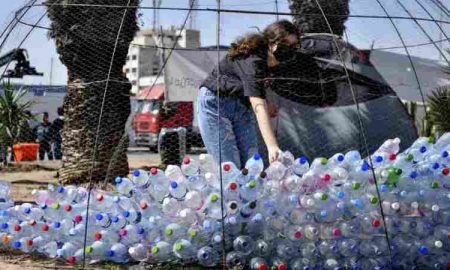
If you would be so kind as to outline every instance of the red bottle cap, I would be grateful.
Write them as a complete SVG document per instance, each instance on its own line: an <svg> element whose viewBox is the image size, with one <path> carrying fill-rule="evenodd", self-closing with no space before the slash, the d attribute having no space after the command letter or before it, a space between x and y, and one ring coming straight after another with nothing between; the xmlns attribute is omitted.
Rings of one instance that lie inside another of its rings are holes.
<svg viewBox="0 0 450 270"><path fill-rule="evenodd" d="M141 209L145 209L149 207L148 206L147 202L143 201L141 203L140 201L140 205L139 203Z"/></svg>
<svg viewBox="0 0 450 270"><path fill-rule="evenodd" d="M13 228L15 232L16 231L20 231L21 230L21 226L17 224L13 226L15 227Z"/></svg>
<svg viewBox="0 0 450 270"><path fill-rule="evenodd" d="M284 263L281 263L280 265L279 263L278 270L286 270L287 269L285 264Z"/></svg>
<svg viewBox="0 0 450 270"><path fill-rule="evenodd" d="M127 231L125 229L121 229L119 232L119 235L122 236L126 236L127 235Z"/></svg>
<svg viewBox="0 0 450 270"><path fill-rule="evenodd" d="M323 180L327 182L331 180L331 176L329 174L325 174L323 177Z"/></svg>
<svg viewBox="0 0 450 270"><path fill-rule="evenodd" d="M189 164L190 162L190 158L187 156L183 158L183 164Z"/></svg>
<svg viewBox="0 0 450 270"><path fill-rule="evenodd" d="M96 197L97 201L103 201L104 197L103 194L98 194Z"/></svg>
<svg viewBox="0 0 450 270"><path fill-rule="evenodd" d="M28 223L31 227L32 226L36 225L36 221L33 219L32 219L28 221Z"/></svg>
<svg viewBox="0 0 450 270"><path fill-rule="evenodd" d="M223 170L227 172L231 169L231 166L228 164L224 164L223 166Z"/></svg>
<svg viewBox="0 0 450 270"><path fill-rule="evenodd" d="M26 245L28 246L32 246L33 244L33 240L29 239L27 240L26 241Z"/></svg>
<svg viewBox="0 0 450 270"><path fill-rule="evenodd" d="M232 184L231 182L229 186L231 190L236 190L237 188L237 184L234 182L232 182Z"/></svg>
<svg viewBox="0 0 450 270"><path fill-rule="evenodd" d="M70 205L65 205L64 208L65 211L70 212L72 210L72 206Z"/></svg>
<svg viewBox="0 0 450 270"><path fill-rule="evenodd" d="M101 240L102 236L103 235L99 232L97 232L94 234L94 238L98 241Z"/></svg>
<svg viewBox="0 0 450 270"><path fill-rule="evenodd" d="M381 224L380 220L375 220L372 222L372 226L375 227L379 227Z"/></svg>
<svg viewBox="0 0 450 270"><path fill-rule="evenodd" d="M150 169L150 173L153 175L156 175L157 173L157 168L154 167Z"/></svg>
<svg viewBox="0 0 450 270"><path fill-rule="evenodd" d="M302 237L302 233L300 231L296 231L294 234L294 237L297 238L297 239Z"/></svg>
<svg viewBox="0 0 450 270"><path fill-rule="evenodd" d="M448 175L450 171L449 168L446 167L442 169L442 173L445 175Z"/></svg>
<svg viewBox="0 0 450 270"><path fill-rule="evenodd" d="M389 160L393 161L394 160L396 159L396 155L394 154L390 154L389 156Z"/></svg>
<svg viewBox="0 0 450 270"><path fill-rule="evenodd" d="M78 223L82 221L82 216L78 215L74 217L74 222Z"/></svg>
<svg viewBox="0 0 450 270"><path fill-rule="evenodd" d="M333 237L334 236L340 236L341 234L341 233L340 229L336 228L332 230Z"/></svg>
<svg viewBox="0 0 450 270"><path fill-rule="evenodd" d="M259 264L258 266L258 270L267 270L267 266L264 264Z"/></svg>
<svg viewBox="0 0 450 270"><path fill-rule="evenodd" d="M44 231L48 231L49 230L49 226L46 224L45 224L41 226L41 230Z"/></svg>

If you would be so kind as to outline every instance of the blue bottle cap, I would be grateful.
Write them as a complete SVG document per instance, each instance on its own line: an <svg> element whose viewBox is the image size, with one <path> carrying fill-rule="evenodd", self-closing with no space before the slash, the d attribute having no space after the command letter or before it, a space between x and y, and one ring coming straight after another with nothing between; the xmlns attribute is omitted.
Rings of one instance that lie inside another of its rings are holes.
<svg viewBox="0 0 450 270"><path fill-rule="evenodd" d="M139 235L143 235L145 232L144 228L139 228L137 232Z"/></svg>
<svg viewBox="0 0 450 270"><path fill-rule="evenodd" d="M418 175L417 172L413 171L414 172L411 172L409 176L410 176L411 179L415 179Z"/></svg>
<svg viewBox="0 0 450 270"><path fill-rule="evenodd" d="M340 191L338 192L337 193L337 197L341 199L345 197L345 192L341 191Z"/></svg>
<svg viewBox="0 0 450 270"><path fill-rule="evenodd" d="M337 161L341 162L344 161L344 157L345 159L344 155L341 154L337 156Z"/></svg>
<svg viewBox="0 0 450 270"><path fill-rule="evenodd" d="M298 202L298 198L297 195L290 195L289 197L289 201L292 203L297 203Z"/></svg>
<svg viewBox="0 0 450 270"><path fill-rule="evenodd" d="M21 243L19 241L15 241L13 244L14 248L18 248L17 249L21 247Z"/></svg>
<svg viewBox="0 0 450 270"><path fill-rule="evenodd" d="M375 160L378 164L379 163L383 161L383 157L381 156L376 156Z"/></svg>
<svg viewBox="0 0 450 270"><path fill-rule="evenodd" d="M356 206L358 207L362 207L362 203L360 199L353 199L355 200L351 200L351 203Z"/></svg>
<svg viewBox="0 0 450 270"><path fill-rule="evenodd" d="M111 257L113 257L115 255L114 251L110 250L106 251L106 256Z"/></svg>
<svg viewBox="0 0 450 270"><path fill-rule="evenodd" d="M39 207L43 210L44 210L48 207L47 206L44 202L44 204L40 204Z"/></svg>
<svg viewBox="0 0 450 270"><path fill-rule="evenodd" d="M361 170L363 171L365 171L369 170L369 165L365 160L361 166Z"/></svg>
<svg viewBox="0 0 450 270"><path fill-rule="evenodd" d="M388 192L389 189L387 185L380 185L380 192Z"/></svg>
<svg viewBox="0 0 450 270"><path fill-rule="evenodd" d="M400 196L403 197L407 196L408 192L407 194L407 191L404 191L404 190L400 192Z"/></svg>
<svg viewBox="0 0 450 270"><path fill-rule="evenodd" d="M448 151L443 151L442 153L442 157L445 158L447 158L449 155Z"/></svg>
<svg viewBox="0 0 450 270"><path fill-rule="evenodd" d="M300 164L305 164L307 162L307 158L304 156L300 156L299 159Z"/></svg>
<svg viewBox="0 0 450 270"><path fill-rule="evenodd" d="M438 169L440 167L439 163L434 163L432 167L434 169Z"/></svg>
<svg viewBox="0 0 450 270"><path fill-rule="evenodd" d="M110 217L112 222L115 223L117 223L119 220L118 216L113 215L113 216Z"/></svg>
<svg viewBox="0 0 450 270"><path fill-rule="evenodd" d="M1 226L2 229L7 229L9 227L7 223L2 223Z"/></svg>
<svg viewBox="0 0 450 270"><path fill-rule="evenodd" d="M26 214L30 214L31 210L31 208L27 207L25 208L24 208L23 212Z"/></svg>
<svg viewBox="0 0 450 270"><path fill-rule="evenodd" d="M126 210L125 209L122 213L122 215L126 218L128 218L130 216L130 212Z"/></svg>
<svg viewBox="0 0 450 270"><path fill-rule="evenodd" d="M139 170L134 170L133 172L133 176L138 177L140 174Z"/></svg>
<svg viewBox="0 0 450 270"><path fill-rule="evenodd" d="M9 216L9 212L7 210L3 210L1 211L0 212L0 216L5 217Z"/></svg>
<svg viewBox="0 0 450 270"><path fill-rule="evenodd" d="M172 181L170 184L172 189L175 189L179 186L178 185L176 181Z"/></svg>
<svg viewBox="0 0 450 270"><path fill-rule="evenodd" d="M320 213L320 215L323 219L324 218L328 216L328 211L324 210L323 209Z"/></svg>
<svg viewBox="0 0 450 270"><path fill-rule="evenodd" d="M423 147L420 147L419 151L422 153L424 153L428 150L427 149L425 146L421 146Z"/></svg>
<svg viewBox="0 0 450 270"><path fill-rule="evenodd" d="M59 193L63 193L65 190L63 186L59 186L57 189L58 194Z"/></svg>
<svg viewBox="0 0 450 270"><path fill-rule="evenodd" d="M423 255L429 254L428 253L428 248L426 246L422 246L419 248L419 252Z"/></svg>
<svg viewBox="0 0 450 270"><path fill-rule="evenodd" d="M254 154L253 158L255 159L253 160L260 160L261 158L260 154L259 153L255 153L257 154Z"/></svg>
<svg viewBox="0 0 450 270"><path fill-rule="evenodd" d="M253 220L254 221L261 221L263 218L262 214L258 213L254 215Z"/></svg>
<svg viewBox="0 0 450 270"><path fill-rule="evenodd" d="M418 192L419 196L424 196L425 195L425 191L423 190L419 190Z"/></svg>
<svg viewBox="0 0 450 270"><path fill-rule="evenodd" d="M210 229L212 224L211 225L211 221L207 220L206 219L203 223L204 230L205 229Z"/></svg>
<svg viewBox="0 0 450 270"><path fill-rule="evenodd" d="M53 223L53 227L57 229L61 227L61 223L57 221L56 221L54 222Z"/></svg>
<svg viewBox="0 0 450 270"><path fill-rule="evenodd" d="M103 219L103 215L101 213L97 213L95 217L97 218L95 219L99 221Z"/></svg>
<svg viewBox="0 0 450 270"><path fill-rule="evenodd" d="M118 184L122 183L122 177L116 177L115 179L115 183Z"/></svg>

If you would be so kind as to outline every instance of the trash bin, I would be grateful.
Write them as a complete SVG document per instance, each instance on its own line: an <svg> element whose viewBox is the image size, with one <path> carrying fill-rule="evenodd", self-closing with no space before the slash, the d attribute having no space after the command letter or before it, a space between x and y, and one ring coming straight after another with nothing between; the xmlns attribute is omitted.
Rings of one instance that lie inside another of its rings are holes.
<svg viewBox="0 0 450 270"><path fill-rule="evenodd" d="M178 128L162 128L162 129L159 135L158 144L158 150L160 154L161 160L162 165L180 165L184 156L186 155L186 128L180 127Z"/></svg>
<svg viewBox="0 0 450 270"><path fill-rule="evenodd" d="M35 161L37 158L37 153L39 148L39 144L29 143L22 143L20 144L15 144L13 147L14 154L15 160L16 162L27 161Z"/></svg>

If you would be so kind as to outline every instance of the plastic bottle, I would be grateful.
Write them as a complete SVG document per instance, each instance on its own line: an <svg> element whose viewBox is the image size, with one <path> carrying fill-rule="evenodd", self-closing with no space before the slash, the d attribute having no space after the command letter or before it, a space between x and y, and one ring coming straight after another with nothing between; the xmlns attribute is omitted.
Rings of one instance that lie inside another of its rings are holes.
<svg viewBox="0 0 450 270"><path fill-rule="evenodd" d="M172 250L176 257L183 260L189 260L195 257L196 256L196 252L195 248L191 243L191 242L185 239L181 239L177 241L176 241L173 246L173 250Z"/></svg>
<svg viewBox="0 0 450 270"><path fill-rule="evenodd" d="M131 193L133 189L133 184L129 179L122 177L117 177L115 180L116 186L116 190L120 193L126 196L131 196ZM138 171L133 172L137 174L141 173ZM147 179L148 181L148 177L147 175Z"/></svg>
<svg viewBox="0 0 450 270"><path fill-rule="evenodd" d="M172 245L164 241L160 241L153 245L150 250L151 252L151 258L159 262L165 262L171 259L173 254L172 251Z"/></svg>
<svg viewBox="0 0 450 270"><path fill-rule="evenodd" d="M259 154L255 154L246 162L245 167L247 169L250 176L256 176L260 174L263 170L264 168L264 164L262 159L260 155Z"/></svg>
<svg viewBox="0 0 450 270"><path fill-rule="evenodd" d="M136 244L129 248L128 251L131 258L135 261L146 261L148 258L148 249L142 244Z"/></svg>
<svg viewBox="0 0 450 270"><path fill-rule="evenodd" d="M244 269L246 262L244 255L238 252L233 251L228 253L227 253L225 261L226 267L229 269Z"/></svg>
<svg viewBox="0 0 450 270"><path fill-rule="evenodd" d="M187 188L184 182L174 180L170 182L169 191L172 196L177 199L183 199L187 192Z"/></svg>
<svg viewBox="0 0 450 270"><path fill-rule="evenodd" d="M254 250L255 246L255 244L252 238L248 236L238 236L233 242L233 246L234 250L241 253L245 255L247 255L251 254Z"/></svg>
<svg viewBox="0 0 450 270"><path fill-rule="evenodd" d="M183 158L183 161L181 167L182 172L187 176L191 176L195 175L199 173L199 164L194 160L187 156Z"/></svg>
<svg viewBox="0 0 450 270"><path fill-rule="evenodd" d="M107 255L109 259L110 260L119 263L125 263L129 261L129 259L128 248L124 245L120 243L115 243L117 244L113 244L109 250L107 251Z"/></svg>
<svg viewBox="0 0 450 270"><path fill-rule="evenodd" d="M218 172L218 166L211 155L207 154L201 154L200 153L199 158L200 171L203 175L207 173L217 174Z"/></svg>
<svg viewBox="0 0 450 270"><path fill-rule="evenodd" d="M217 266L220 260L220 257L218 252L212 248L208 246L207 246L200 248L197 253L197 259L200 265L207 267L212 267Z"/></svg>
<svg viewBox="0 0 450 270"><path fill-rule="evenodd" d="M255 270L268 270L268 268L267 263L265 259L259 257L255 257L250 260L250 269Z"/></svg>

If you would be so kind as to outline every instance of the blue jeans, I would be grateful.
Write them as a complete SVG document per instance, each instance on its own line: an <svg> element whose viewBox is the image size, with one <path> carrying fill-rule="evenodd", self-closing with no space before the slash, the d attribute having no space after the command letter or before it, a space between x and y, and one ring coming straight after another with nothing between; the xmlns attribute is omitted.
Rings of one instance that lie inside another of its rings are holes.
<svg viewBox="0 0 450 270"><path fill-rule="evenodd" d="M204 87L201 87L198 98L198 119L199 127L203 141L209 154L213 156L218 164L220 153L222 162L234 162L238 168L244 167L246 161L258 151L258 145L255 116L252 110L244 104L242 100L236 97L222 97L218 98L215 93Z"/></svg>

